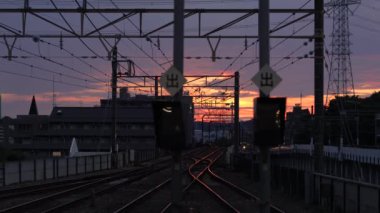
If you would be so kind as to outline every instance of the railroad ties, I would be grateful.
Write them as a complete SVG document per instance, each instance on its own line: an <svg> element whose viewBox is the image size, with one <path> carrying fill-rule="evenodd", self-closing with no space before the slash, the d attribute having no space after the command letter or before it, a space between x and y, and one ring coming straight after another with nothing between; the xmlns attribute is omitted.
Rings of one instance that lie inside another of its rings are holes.
<svg viewBox="0 0 380 213"><path fill-rule="evenodd" d="M172 205L171 200L171 157L165 157L148 163L126 169L112 170L95 175L56 181L52 182L0 190L0 212L121 212L171 212ZM182 181L183 195L180 208L185 212L258 212L260 200L248 186L243 186L239 176L225 165L225 149L216 147L203 147L188 152L183 155L183 177ZM278 208L272 206L272 212L283 212Z"/></svg>

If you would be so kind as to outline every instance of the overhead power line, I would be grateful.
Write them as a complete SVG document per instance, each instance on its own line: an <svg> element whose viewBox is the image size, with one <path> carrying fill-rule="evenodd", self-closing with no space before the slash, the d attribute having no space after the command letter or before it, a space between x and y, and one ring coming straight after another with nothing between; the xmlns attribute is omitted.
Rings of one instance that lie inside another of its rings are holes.
<svg viewBox="0 0 380 213"><path fill-rule="evenodd" d="M72 67L68 66L64 64L48 58L44 56L40 55L34 53L23 49L19 47L13 47L18 50L34 56L50 62L52 63L60 66L71 71L76 72L83 75L91 78L100 82L104 82L104 81L98 78L83 72ZM1 44L6 45L5 43L0 41Z"/></svg>
<svg viewBox="0 0 380 213"><path fill-rule="evenodd" d="M80 85L81 84L70 83L62 81L54 81L56 80L40 77L34 76L25 74L17 73L5 70L0 69L0 72L12 75L24 77L40 80L45 81L52 82L60 84L62 84L70 86L85 88L92 89L96 89L91 87Z"/></svg>
<svg viewBox="0 0 380 213"><path fill-rule="evenodd" d="M11 62L25 66L34 70L51 73L52 74L56 74L56 75L64 77L69 78L76 80L83 81L87 83L95 83L98 81L93 81L86 79L71 75L60 72L59 72L49 69L35 65L26 63L20 61L14 60L13 60L9 62ZM4 60L6 59L4 58L3 58Z"/></svg>

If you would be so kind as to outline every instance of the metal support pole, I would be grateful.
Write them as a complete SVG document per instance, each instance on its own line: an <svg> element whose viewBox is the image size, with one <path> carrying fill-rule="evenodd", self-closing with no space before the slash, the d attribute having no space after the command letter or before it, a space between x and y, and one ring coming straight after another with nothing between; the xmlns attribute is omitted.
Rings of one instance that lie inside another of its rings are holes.
<svg viewBox="0 0 380 213"><path fill-rule="evenodd" d="M356 144L358 147L360 143L359 140L359 116L357 116L355 117L356 125Z"/></svg>
<svg viewBox="0 0 380 213"><path fill-rule="evenodd" d="M154 90L155 94L154 92L156 100L158 97L158 76L155 76L155 83L154 87L155 85L154 89L155 88Z"/></svg>
<svg viewBox="0 0 380 213"><path fill-rule="evenodd" d="M211 141L211 121L209 121L208 126L208 143L212 142Z"/></svg>
<svg viewBox="0 0 380 213"><path fill-rule="evenodd" d="M83 0L82 4L82 8L80 9L84 10L81 12L81 17L80 22L81 20L81 26L80 24L81 28L81 35L83 35L84 29L84 22L85 12L82 12L85 11L86 11L87 7L87 0Z"/></svg>
<svg viewBox="0 0 380 213"><path fill-rule="evenodd" d="M35 158L33 161L33 176L34 174L33 178L34 176L34 181L38 180L37 179L37 163Z"/></svg>
<svg viewBox="0 0 380 213"><path fill-rule="evenodd" d="M260 212L263 213L270 213L270 205L271 199L270 201L271 192L271 188L270 184L271 180L270 153L269 147L261 147L260 150L260 174L261 192L261 196L262 202L260 205Z"/></svg>
<svg viewBox="0 0 380 213"><path fill-rule="evenodd" d="M323 106L324 72L324 0L314 0L315 14L315 39L314 46L315 50L314 65L314 90L315 120L315 126L314 130L315 145L314 153L315 157L314 160L315 171L320 172L323 170L323 136L324 132L323 115Z"/></svg>
<svg viewBox="0 0 380 213"><path fill-rule="evenodd" d="M75 157L75 173L77 176L78 172L78 158L80 157Z"/></svg>
<svg viewBox="0 0 380 213"><path fill-rule="evenodd" d="M239 126L239 94L240 88L239 81L240 75L239 77L239 72L235 72L235 78L234 97L234 137L234 154L238 154L238 149L240 141Z"/></svg>
<svg viewBox="0 0 380 213"><path fill-rule="evenodd" d="M270 64L270 41L269 36L270 20L269 22L270 17L269 10L269 0L259 0L259 13L258 17L259 21L259 41L260 39L259 48L260 60L259 62L261 70L265 66ZM262 146L264 147L260 147L260 175L261 195L261 199L262 203L260 205L260 213L270 213L270 204L271 188L270 184L271 180L270 171L270 156L269 147ZM266 95L260 91L260 96L262 97Z"/></svg>
<svg viewBox="0 0 380 213"><path fill-rule="evenodd" d="M174 39L173 44L174 66L177 70L183 74L183 69L184 47L184 0L174 0ZM181 151L174 151L173 154L172 181L171 184L172 191L171 198L173 205L172 212L182 212L181 206L182 196L182 174L181 176L182 168L181 155ZM175 97L178 101L181 101L183 91L181 88Z"/></svg>
<svg viewBox="0 0 380 213"><path fill-rule="evenodd" d="M156 100L158 99L159 95L158 87L159 89L158 82L158 76L155 76L154 79L154 95ZM157 142L155 145L155 159L159 157L160 153L159 148L157 145Z"/></svg>
<svg viewBox="0 0 380 213"><path fill-rule="evenodd" d="M117 56L117 49L116 45L115 45L112 50L112 102L112 153L111 168L117 168L118 156L117 131L116 133L116 111L117 81L117 69L118 65Z"/></svg>
<svg viewBox="0 0 380 213"><path fill-rule="evenodd" d="M219 138L218 137L218 132L219 128L218 130L218 124L216 120L215 126L214 130L215 128L215 138L214 143L217 143Z"/></svg>
<svg viewBox="0 0 380 213"><path fill-rule="evenodd" d="M47 173L46 168L47 170L46 165L46 159L43 159L43 180L46 180L47 178Z"/></svg>
<svg viewBox="0 0 380 213"><path fill-rule="evenodd" d="M201 144L204 144L204 118L206 114L202 116L201 129Z"/></svg>
<svg viewBox="0 0 380 213"><path fill-rule="evenodd" d="M2 164L2 186L5 186L6 184L6 169L4 161Z"/></svg>

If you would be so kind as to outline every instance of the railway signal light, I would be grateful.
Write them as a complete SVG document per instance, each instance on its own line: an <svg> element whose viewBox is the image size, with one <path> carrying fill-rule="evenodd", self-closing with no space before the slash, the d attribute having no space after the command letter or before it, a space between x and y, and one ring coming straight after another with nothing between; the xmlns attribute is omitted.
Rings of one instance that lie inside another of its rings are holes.
<svg viewBox="0 0 380 213"><path fill-rule="evenodd" d="M182 150L185 146L185 130L184 126L182 104L178 101L153 101L152 106L153 106L154 120L157 146L163 149L172 150Z"/></svg>
<svg viewBox="0 0 380 213"><path fill-rule="evenodd" d="M265 146L269 147L278 145L283 143L284 132L285 118L286 98L275 98L261 97L255 99L255 122L254 137L254 141L257 146Z"/></svg>

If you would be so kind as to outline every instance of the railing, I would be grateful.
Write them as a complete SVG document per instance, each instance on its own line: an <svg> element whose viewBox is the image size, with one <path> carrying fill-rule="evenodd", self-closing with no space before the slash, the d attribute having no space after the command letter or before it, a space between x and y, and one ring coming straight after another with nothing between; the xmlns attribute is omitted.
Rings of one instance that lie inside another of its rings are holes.
<svg viewBox="0 0 380 213"><path fill-rule="evenodd" d="M107 170L111 168L111 154L101 154L103 155L98 155L74 157L51 158L19 161L13 161L0 164L0 187L13 184L17 184L26 182L43 181L50 179L54 179L76 175L90 173L98 171ZM119 152L118 157L119 161L118 166L119 168L128 166L132 164L138 163L154 159L155 157L155 151L150 149L151 150L129 150L126 152Z"/></svg>
<svg viewBox="0 0 380 213"><path fill-rule="evenodd" d="M322 174L318 173L313 173L314 183L314 197L318 203L327 209L331 212L340 212L345 213L345 212L368 213L376 213L380 212L380 186L347 179Z"/></svg>
<svg viewBox="0 0 380 213"><path fill-rule="evenodd" d="M106 154L107 155L99 155L78 157L66 158L54 158L40 159L21 161L14 161L3 163L2 174L2 186L21 183L25 182L38 181L42 181L50 179L54 179L64 177L81 174L84 174L97 171L106 170L110 168L110 155Z"/></svg>
<svg viewBox="0 0 380 213"><path fill-rule="evenodd" d="M363 163L375 164L380 165L380 149L370 148L354 147L346 146L340 147L334 146L330 146L324 145L324 156L332 158L336 158L342 160L350 160L358 162ZM313 146L309 144L296 144L291 146L286 149L280 150L282 149L277 149L277 152L284 152L301 153L308 154L312 155L313 150Z"/></svg>
<svg viewBox="0 0 380 213"><path fill-rule="evenodd" d="M0 164L0 186L4 186L5 184L5 163L1 163L3 164Z"/></svg>
<svg viewBox="0 0 380 213"><path fill-rule="evenodd" d="M380 213L380 166L376 156L361 157L363 156L344 154L339 156L337 153L325 153L324 162L324 169L322 173L315 173L313 167L313 158L311 154L307 152L300 152L292 150L282 152L272 153L272 182L275 187L293 196L304 198L307 203L312 202L319 205L324 209L322 212L326 212L349 213L353 212L358 213Z"/></svg>

